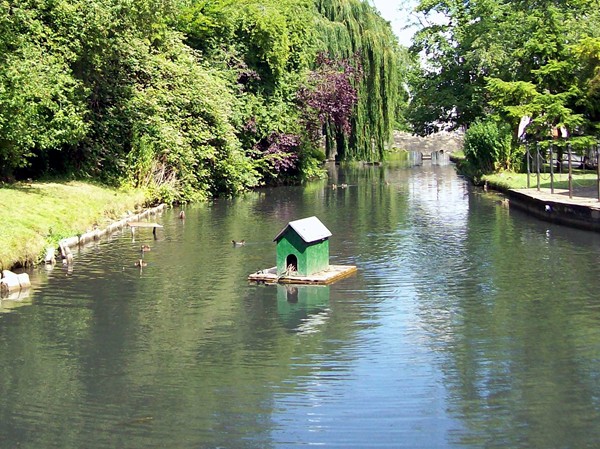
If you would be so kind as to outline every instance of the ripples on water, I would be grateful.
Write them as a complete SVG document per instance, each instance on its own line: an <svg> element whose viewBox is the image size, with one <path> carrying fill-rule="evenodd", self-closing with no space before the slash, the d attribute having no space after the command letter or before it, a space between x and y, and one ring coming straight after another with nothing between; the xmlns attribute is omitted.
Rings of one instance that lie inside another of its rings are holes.
<svg viewBox="0 0 600 449"><path fill-rule="evenodd" d="M157 219L164 225L155 241L150 233L140 232L133 241L128 230L76 254L72 273L61 267L32 274L36 285L26 304L0 316L0 447L42 448L284 448L318 446L346 448L485 447L594 447L600 436L600 310L599 289L600 243L597 235L544 224L502 206L497 196L473 190L448 167L426 165L416 169L376 167L332 171L329 183L256 192L241 198L188 208L184 222L172 210ZM333 264L357 264L358 273L331 286L300 288L293 303L283 287L248 285L246 275L275 264L273 237L288 221L316 214L332 230L331 251ZM153 248L143 255L147 267L135 267L143 243ZM234 248L230 240L247 240L246 246ZM332 182L348 188L331 189Z"/></svg>

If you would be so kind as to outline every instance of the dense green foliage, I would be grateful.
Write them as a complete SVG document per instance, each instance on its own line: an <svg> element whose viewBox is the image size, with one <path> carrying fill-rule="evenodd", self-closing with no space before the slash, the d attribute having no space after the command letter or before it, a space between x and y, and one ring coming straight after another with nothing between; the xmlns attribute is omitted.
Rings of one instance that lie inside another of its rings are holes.
<svg viewBox="0 0 600 449"><path fill-rule="evenodd" d="M377 160L383 157L383 150L390 137L398 115L397 106L406 102L406 95L401 89L403 71L399 63L407 57L399 48L387 22L382 19L368 3L355 0L318 0L318 8L326 20L321 21L319 28L323 30L323 43L328 52L335 56L347 59L355 59L357 68L362 72L357 84L357 105L350 134L344 134L339 128L327 126L325 133L328 141L328 148L336 150L341 158L348 156L365 160Z"/></svg>
<svg viewBox="0 0 600 449"><path fill-rule="evenodd" d="M464 144L464 152L466 160L469 165L469 170L475 175L490 173L500 168L510 168L513 162L511 147L511 133L507 126L502 127L493 121L476 120L465 133Z"/></svg>
<svg viewBox="0 0 600 449"><path fill-rule="evenodd" d="M486 117L509 125L513 131L516 143L516 133L521 117L531 117L531 124L527 129L528 137L537 140L549 139L552 128L566 127L572 135L597 135L599 120L598 63L600 59L600 17L597 2L592 0L563 1L479 0L465 2L457 0L420 0L417 10L425 26L416 36L412 51L423 56L422 66L411 75L412 100L409 116L415 130L424 135L443 127L456 128L468 128L478 118Z"/></svg>
<svg viewBox="0 0 600 449"><path fill-rule="evenodd" d="M92 0L10 0L0 3L0 179L64 175L87 177L115 184L125 182L147 188L157 200L184 201L222 194L231 195L260 184L298 181L318 174L325 155L321 147L323 133L331 154L343 158L379 159L399 110L399 52L389 25L366 3L356 0L264 0ZM310 92L323 92L328 85L335 101L355 91L358 97L343 110L342 125L328 111L326 102L306 101ZM332 60L327 77L317 59L324 50Z"/></svg>

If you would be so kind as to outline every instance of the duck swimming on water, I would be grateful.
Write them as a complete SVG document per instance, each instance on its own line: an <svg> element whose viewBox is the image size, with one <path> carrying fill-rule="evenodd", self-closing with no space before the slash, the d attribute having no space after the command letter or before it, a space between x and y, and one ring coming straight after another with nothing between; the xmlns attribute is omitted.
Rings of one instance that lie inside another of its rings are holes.
<svg viewBox="0 0 600 449"><path fill-rule="evenodd" d="M139 259L139 260L135 262L135 266L140 268L143 267L147 266L147 262L143 261L143 259Z"/></svg>
<svg viewBox="0 0 600 449"><path fill-rule="evenodd" d="M244 246L245 244L245 240L235 241L237 240L232 240L233 247L234 246Z"/></svg>
<svg viewBox="0 0 600 449"><path fill-rule="evenodd" d="M149 245L143 244L145 245L141 245L141 252L146 252L151 251L151 247Z"/></svg>

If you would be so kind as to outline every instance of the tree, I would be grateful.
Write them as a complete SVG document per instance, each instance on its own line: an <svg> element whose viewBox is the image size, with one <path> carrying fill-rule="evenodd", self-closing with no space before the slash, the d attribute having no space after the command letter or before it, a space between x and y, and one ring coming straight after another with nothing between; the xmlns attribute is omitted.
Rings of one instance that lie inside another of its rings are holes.
<svg viewBox="0 0 600 449"><path fill-rule="evenodd" d="M540 94L547 93L556 97L545 97L546 105L570 104L577 103L578 94L570 90L574 80L565 69L570 65L571 44L582 39L586 34L598 31L597 15L592 1L584 0L573 2L556 1L546 2L529 2L512 0L480 0L465 2L455 0L433 1L421 1L417 9L427 26L418 33L412 51L425 55L423 67L412 79L412 90L414 101L411 105L410 117L417 132L428 133L444 125L451 128L466 127L475 119L494 112L494 105L490 103L487 79L496 79L506 82L533 83ZM440 14L444 18L436 22L426 19Z"/></svg>
<svg viewBox="0 0 600 449"><path fill-rule="evenodd" d="M4 2L0 9L3 19L0 19L0 101L0 177L12 177L14 170L29 166L36 156L43 159L48 151L58 148L77 145L85 136L88 128L85 118L87 112L84 101L86 90L82 83L73 76L69 69L69 48L53 35L40 10L27 5L9 6Z"/></svg>
<svg viewBox="0 0 600 449"><path fill-rule="evenodd" d="M350 132L347 136L340 130L336 130L334 135L326 135L328 148L336 148L329 155L342 159L378 160L383 158L385 148L390 139L397 114L396 110L401 83L400 56L397 41L391 30L389 23L382 19L368 3L357 0L317 0L317 9L324 18L320 20L321 40L331 59L353 61L354 67L360 67L360 75L355 83L357 99Z"/></svg>
<svg viewBox="0 0 600 449"><path fill-rule="evenodd" d="M321 95L321 111L316 113L342 158L379 158L397 115L399 86L397 48L389 25L366 3L355 0L210 0L52 0L20 1L0 1L0 177L56 174L90 178L113 184L125 182L148 188L160 200L181 201L223 194L232 195L259 184L295 181L317 174L324 154L315 135L303 128L314 109L314 99ZM317 49L327 49L336 66L330 73L317 59ZM311 85L313 99L298 94ZM335 91L342 96L325 97Z"/></svg>
<svg viewBox="0 0 600 449"><path fill-rule="evenodd" d="M326 136L326 151L328 155L335 154L337 141L335 139L339 136L346 138L350 135L352 128L352 117L358 98L357 91L354 86L361 75L360 67L356 68L347 60L335 61L322 54L317 58L317 67L309 76L307 85L301 87L298 97L303 115L303 121L308 132L310 141L315 145L319 145L322 135Z"/></svg>

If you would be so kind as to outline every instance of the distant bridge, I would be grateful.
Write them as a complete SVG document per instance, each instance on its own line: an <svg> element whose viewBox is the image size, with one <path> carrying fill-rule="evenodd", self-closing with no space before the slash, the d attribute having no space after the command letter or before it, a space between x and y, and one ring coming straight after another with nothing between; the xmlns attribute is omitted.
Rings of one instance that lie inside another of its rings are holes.
<svg viewBox="0 0 600 449"><path fill-rule="evenodd" d="M462 133L446 132L441 132L424 137L418 136L403 132L394 131L394 142L393 146L398 149L417 152L422 154L424 159L430 159L433 152L442 152L447 154L462 150L464 138Z"/></svg>

